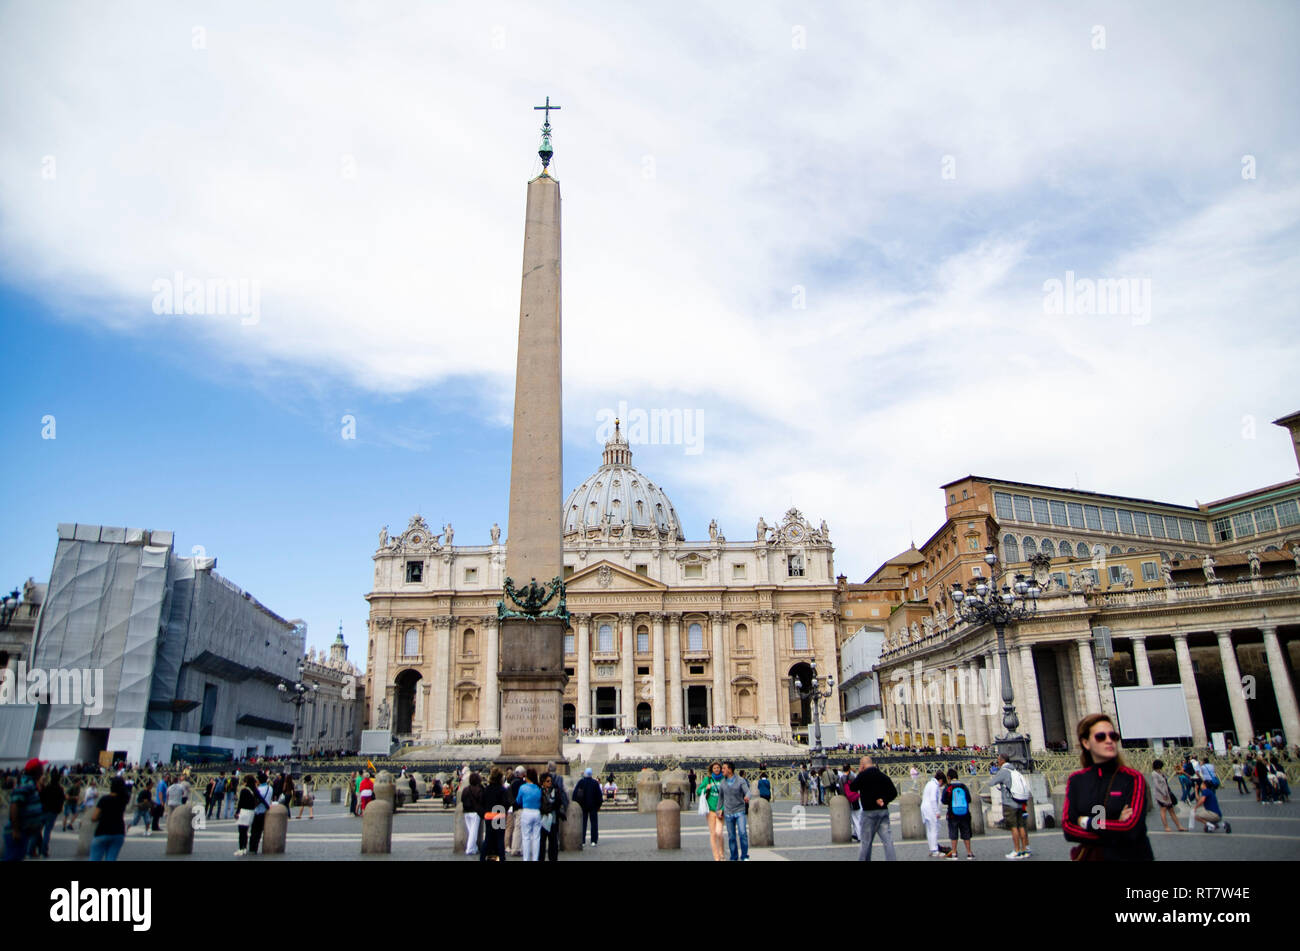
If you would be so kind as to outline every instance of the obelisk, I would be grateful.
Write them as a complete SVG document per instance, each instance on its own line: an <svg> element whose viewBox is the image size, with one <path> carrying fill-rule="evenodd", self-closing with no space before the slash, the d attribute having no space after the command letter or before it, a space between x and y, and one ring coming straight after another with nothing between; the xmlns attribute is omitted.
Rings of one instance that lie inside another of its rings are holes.
<svg viewBox="0 0 1300 951"><path fill-rule="evenodd" d="M549 97L541 138L542 172L528 183L522 273L507 548L506 589L498 612L500 619L501 765L544 765L549 759L563 764L561 706L565 684L563 641L568 624L563 592L562 449L561 207L558 181L548 171L551 155L549 115Z"/></svg>

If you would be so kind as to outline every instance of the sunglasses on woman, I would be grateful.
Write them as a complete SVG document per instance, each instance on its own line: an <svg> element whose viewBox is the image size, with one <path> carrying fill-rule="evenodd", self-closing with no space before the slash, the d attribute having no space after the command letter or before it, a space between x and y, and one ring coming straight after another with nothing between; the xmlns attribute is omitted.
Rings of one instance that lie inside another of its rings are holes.
<svg viewBox="0 0 1300 951"><path fill-rule="evenodd" d="M1094 735L1093 739L1097 742L1102 742L1108 739L1117 742L1121 739L1120 734L1111 730L1110 732L1099 732Z"/></svg>

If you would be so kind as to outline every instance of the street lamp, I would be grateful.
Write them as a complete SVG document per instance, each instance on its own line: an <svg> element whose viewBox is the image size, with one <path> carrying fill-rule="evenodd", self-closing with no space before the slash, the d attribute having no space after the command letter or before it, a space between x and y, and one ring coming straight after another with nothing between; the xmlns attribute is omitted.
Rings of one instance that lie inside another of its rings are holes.
<svg viewBox="0 0 1300 951"><path fill-rule="evenodd" d="M825 702L833 693L834 678L829 676L825 679L824 687L819 684L815 662L810 664L812 672L811 684L806 688L797 676L793 683L801 699L811 703L814 731L814 745L811 758L812 769L819 770L827 767L827 759L822 744L822 738L820 726L820 714L824 709Z"/></svg>
<svg viewBox="0 0 1300 951"><path fill-rule="evenodd" d="M1033 575L1015 574L1012 585L1000 584L1004 574L998 569L998 559L992 546L987 546L984 559L990 570L990 579L972 578L964 592L959 583L954 583L951 595L959 618L974 625L992 623L996 631L1002 688L1003 712L1002 722L1008 733L995 740L998 751L1018 768L1028 771L1032 769L1028 738L1018 733L1019 719L1015 711L1013 688L1009 669L1005 638L1006 624L1036 615L1038 598L1042 591ZM1050 557L1040 554L1030 560L1035 573L1050 566Z"/></svg>
<svg viewBox="0 0 1300 951"><path fill-rule="evenodd" d="M293 772L293 760L299 756L299 746L301 731L301 711L305 704L314 703L319 690L319 682L314 682L309 685L302 681L306 669L304 664L300 662L297 668L297 680L291 685L282 681L277 687L281 701L294 704L295 709L294 720L293 745L290 767L290 776Z"/></svg>

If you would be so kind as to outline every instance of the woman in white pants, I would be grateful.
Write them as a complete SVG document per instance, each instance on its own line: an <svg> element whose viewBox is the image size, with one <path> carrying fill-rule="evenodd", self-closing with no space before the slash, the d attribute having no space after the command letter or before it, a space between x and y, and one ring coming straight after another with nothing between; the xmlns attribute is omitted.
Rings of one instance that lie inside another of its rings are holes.
<svg viewBox="0 0 1300 951"><path fill-rule="evenodd" d="M463 815L467 833L466 855L478 855L479 832L483 810L483 789L480 774L473 772L468 777L468 782L463 789L461 796Z"/></svg>
<svg viewBox="0 0 1300 951"><path fill-rule="evenodd" d="M526 783L520 787L516 797L516 804L520 811L516 827L521 830L522 857L524 861L538 861L541 829L541 805L542 793L538 783L538 775L536 769L529 767L526 773Z"/></svg>
<svg viewBox="0 0 1300 951"><path fill-rule="evenodd" d="M939 848L939 834L940 806L943 788L947 782L946 775L941 769L928 781L923 790L921 801L921 816L926 829L930 858L940 857L944 854Z"/></svg>

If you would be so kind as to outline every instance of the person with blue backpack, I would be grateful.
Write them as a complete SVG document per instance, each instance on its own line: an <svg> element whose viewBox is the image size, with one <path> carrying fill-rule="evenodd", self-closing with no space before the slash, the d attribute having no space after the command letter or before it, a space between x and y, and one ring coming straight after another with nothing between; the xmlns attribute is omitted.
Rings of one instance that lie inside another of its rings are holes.
<svg viewBox="0 0 1300 951"><path fill-rule="evenodd" d="M965 843L967 860L974 860L971 843L972 829L971 819L972 799L969 788L960 782L956 769L950 768L947 773L948 782L942 793L942 804L947 807L947 820L951 849L947 856L949 860L957 860L957 843L959 838Z"/></svg>

